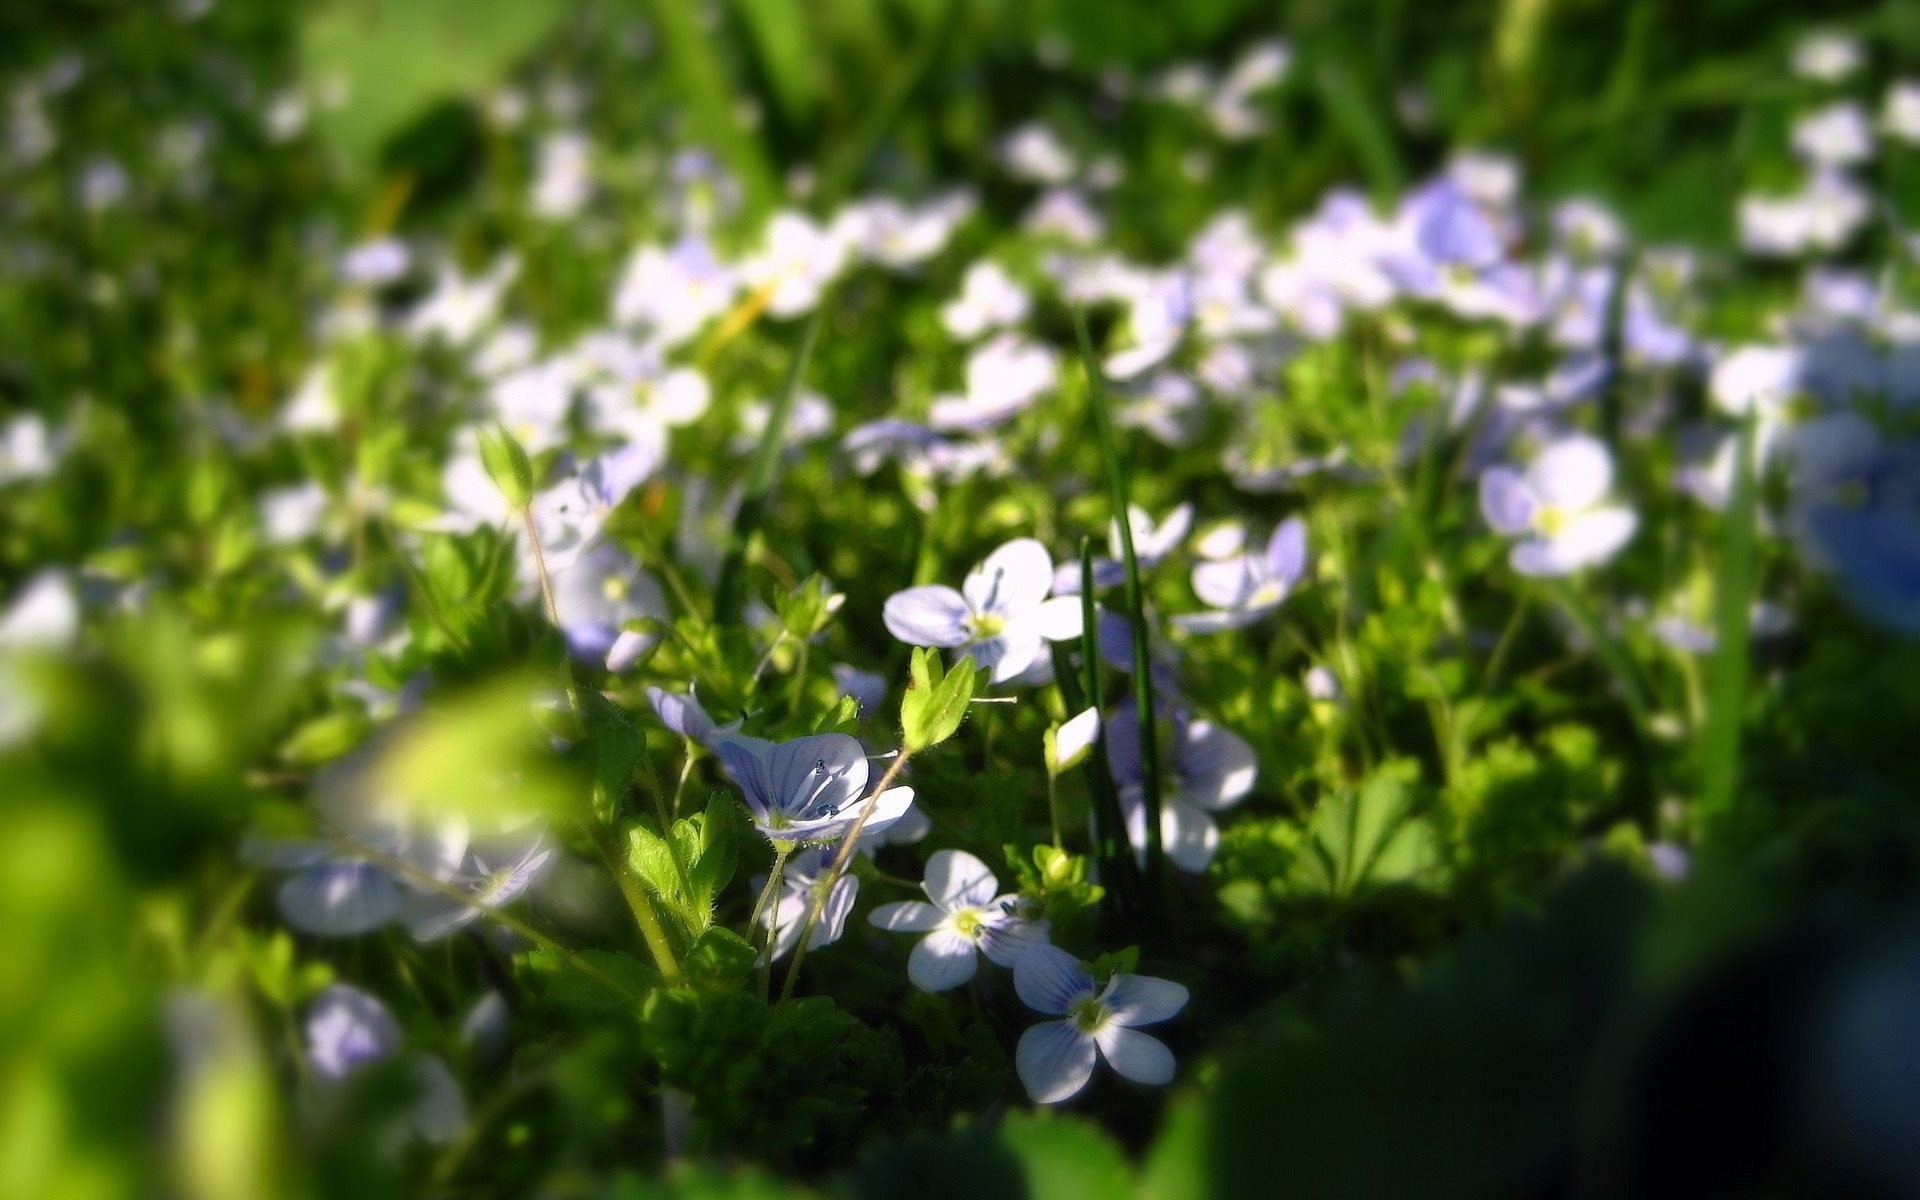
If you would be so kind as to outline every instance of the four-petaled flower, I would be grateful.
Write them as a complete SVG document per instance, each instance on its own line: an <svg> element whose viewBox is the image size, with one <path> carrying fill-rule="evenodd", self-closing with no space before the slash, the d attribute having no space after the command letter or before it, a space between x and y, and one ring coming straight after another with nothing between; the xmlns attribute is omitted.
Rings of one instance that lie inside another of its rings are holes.
<svg viewBox="0 0 1920 1200"><path fill-rule="evenodd" d="M1193 570L1192 582L1195 593L1216 611L1181 615L1173 619L1182 628L1195 632L1213 632L1243 627L1256 622L1276 609L1305 576L1307 560L1305 524L1296 516L1276 527L1263 554L1244 554L1224 561L1199 563Z"/></svg>
<svg viewBox="0 0 1920 1200"><path fill-rule="evenodd" d="M720 741L713 747L728 773L741 788L757 829L771 841L793 843L828 841L846 836L857 822L864 804L870 766L859 742L849 735L829 732L776 744L757 738L735 736ZM863 832L877 834L900 819L912 804L913 788L900 786L879 795Z"/></svg>
<svg viewBox="0 0 1920 1200"><path fill-rule="evenodd" d="M1045 548L1033 538L1020 538L1001 546L967 577L959 591L943 585L913 587L891 595L884 606L883 617L888 630L903 642L922 646L965 649L996 684L1019 677L1041 659L1044 642L1080 637L1080 604L1076 597L1047 598L1053 582L1053 565Z"/></svg>
<svg viewBox="0 0 1920 1200"><path fill-rule="evenodd" d="M1161 1041L1135 1028L1171 1019L1186 1005L1189 994L1184 986L1164 979L1118 973L1102 988L1068 952L1043 944L1023 954L1014 969L1015 990L1030 1009L1063 1017L1026 1029L1016 1048L1016 1070L1035 1103L1059 1103L1079 1093L1091 1079L1096 1057L1103 1057L1122 1076L1139 1084L1162 1085L1172 1081L1176 1068L1172 1053Z"/></svg>
<svg viewBox="0 0 1920 1200"><path fill-rule="evenodd" d="M907 900L876 907L868 918L874 926L892 932L926 932L909 956L908 975L915 988L938 993L961 985L974 977L979 952L1003 967L1013 967L1032 946L1046 943L1048 923L1026 917L1024 903L1017 894L997 895L998 880L982 861L968 852L950 849L936 852L928 860L922 885L931 903Z"/></svg>
<svg viewBox="0 0 1920 1200"><path fill-rule="evenodd" d="M1514 570L1529 576L1561 576L1609 559L1630 539L1637 525L1636 515L1626 507L1602 504L1611 484L1613 465L1605 446L1594 438L1576 434L1547 447L1523 473L1507 467L1491 467L1480 477L1480 505L1487 522L1497 533L1522 539L1509 552Z"/></svg>

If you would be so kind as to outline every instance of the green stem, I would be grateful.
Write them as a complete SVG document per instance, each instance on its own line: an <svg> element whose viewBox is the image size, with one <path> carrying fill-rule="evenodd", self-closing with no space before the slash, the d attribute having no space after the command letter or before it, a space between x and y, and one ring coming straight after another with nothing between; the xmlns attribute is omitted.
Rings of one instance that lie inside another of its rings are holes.
<svg viewBox="0 0 1920 1200"><path fill-rule="evenodd" d="M757 936L765 910L778 890L783 874L785 864L792 848L790 844L782 843L775 846L775 855L766 882L759 895L749 921L749 937ZM776 930L770 927L766 934L765 954L760 964L760 990L764 999L770 989L771 962Z"/></svg>
<svg viewBox="0 0 1920 1200"><path fill-rule="evenodd" d="M782 1003L791 996L805 958L809 943L834 886L844 872L857 846L858 838L876 807L878 799L889 789L911 756L909 751L902 748L865 802L852 828L845 837L827 872L816 882L803 927L780 996Z"/></svg>
<svg viewBox="0 0 1920 1200"><path fill-rule="evenodd" d="M1125 821L1104 749L1107 735L1104 724L1099 729L1084 768L1093 800L1096 857L1101 865L1103 882L1114 899L1110 911L1115 917L1130 917L1139 907L1141 879L1126 830ZM1083 684L1087 705L1100 706L1102 694L1097 621L1090 540L1083 536L1079 548L1081 583ZM1071 672L1061 672L1061 677L1071 679Z"/></svg>
<svg viewBox="0 0 1920 1200"><path fill-rule="evenodd" d="M1161 828L1162 780L1157 731L1157 719L1143 589L1132 537L1127 482L1099 365L1096 360L1083 312L1076 307L1072 316L1088 382L1090 405L1105 461L1111 509L1119 532L1121 555L1125 573L1125 600L1132 629L1133 686L1139 724L1146 845L1146 880L1150 893L1158 894L1165 867ZM1091 591L1091 578L1086 572L1087 550L1083 543L1083 597Z"/></svg>
<svg viewBox="0 0 1920 1200"><path fill-rule="evenodd" d="M805 322L799 347L791 361L782 388L775 398L753 460L716 587L714 614L715 623L725 625L739 608L744 560L747 546L763 519L777 474L787 427L803 375L814 348L829 297L823 295Z"/></svg>

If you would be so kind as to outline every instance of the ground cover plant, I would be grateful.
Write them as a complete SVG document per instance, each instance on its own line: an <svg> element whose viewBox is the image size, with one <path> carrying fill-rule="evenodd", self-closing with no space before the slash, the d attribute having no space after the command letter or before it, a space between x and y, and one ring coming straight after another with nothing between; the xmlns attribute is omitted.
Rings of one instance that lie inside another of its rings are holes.
<svg viewBox="0 0 1920 1200"><path fill-rule="evenodd" d="M1920 1189L1920 816L1914 806L1920 648L1920 10L1900 2L1802 14L1763 4L1005 4L957 0L177 3L19 6L0 14L0 925L0 1193L42 1196L1907 1196Z"/></svg>

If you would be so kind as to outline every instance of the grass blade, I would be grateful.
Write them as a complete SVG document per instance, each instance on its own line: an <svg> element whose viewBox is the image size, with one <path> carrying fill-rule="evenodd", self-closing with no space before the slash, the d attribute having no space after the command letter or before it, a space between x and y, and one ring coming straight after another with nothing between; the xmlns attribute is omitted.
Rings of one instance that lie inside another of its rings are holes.
<svg viewBox="0 0 1920 1200"><path fill-rule="evenodd" d="M1139 719L1146 842L1146 881L1151 892L1157 894L1164 869L1161 821L1162 797L1156 710L1142 586L1132 537L1127 483L1099 364L1095 358L1083 311L1075 308L1073 318L1089 389L1089 400L1105 464L1113 518L1119 531L1125 576L1125 602L1132 633L1133 685ZM1091 594L1092 581L1083 544L1083 594Z"/></svg>
<svg viewBox="0 0 1920 1200"><path fill-rule="evenodd" d="M804 372L814 349L828 298L824 295L809 316L782 387L774 401L752 463L716 588L714 614L715 624L725 624L734 618L739 607L745 551L764 517L785 445L785 432Z"/></svg>
<svg viewBox="0 0 1920 1200"><path fill-rule="evenodd" d="M1756 494L1753 457L1754 425L1750 416L1740 431L1734 488L1726 516L1716 587L1717 639L1708 688L1706 725L1702 745L1701 817L1710 825L1724 824L1734 813L1740 769L1740 735L1749 670L1750 612L1754 581Z"/></svg>
<svg viewBox="0 0 1920 1200"><path fill-rule="evenodd" d="M1139 909L1140 876L1125 829L1125 820L1105 754L1106 730L1102 724L1083 768L1093 801L1095 858L1101 864L1101 877L1113 902L1108 911L1117 916L1129 916ZM1081 585L1083 697L1061 653L1057 659L1056 674L1071 713L1088 706L1100 707L1102 700L1097 612L1094 601L1092 554L1089 540L1083 537L1078 551Z"/></svg>

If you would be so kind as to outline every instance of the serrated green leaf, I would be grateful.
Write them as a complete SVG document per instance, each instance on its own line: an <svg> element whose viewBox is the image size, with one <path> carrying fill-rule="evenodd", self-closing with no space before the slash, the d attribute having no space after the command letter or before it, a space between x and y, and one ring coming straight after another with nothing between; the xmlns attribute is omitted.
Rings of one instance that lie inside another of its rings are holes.
<svg viewBox="0 0 1920 1200"><path fill-rule="evenodd" d="M977 677L976 667L971 657L963 657L942 674L936 651L916 648L912 663L909 688L902 702L903 743L910 752L920 751L945 741L957 731L973 698Z"/></svg>

